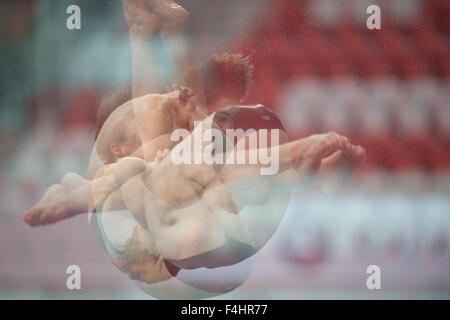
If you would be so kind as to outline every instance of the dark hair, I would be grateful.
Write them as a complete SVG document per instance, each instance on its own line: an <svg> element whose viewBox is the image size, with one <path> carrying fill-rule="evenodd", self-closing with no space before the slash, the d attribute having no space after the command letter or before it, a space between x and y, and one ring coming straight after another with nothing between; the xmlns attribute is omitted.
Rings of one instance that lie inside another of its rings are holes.
<svg viewBox="0 0 450 320"><path fill-rule="evenodd" d="M240 54L223 54L221 55L213 55L207 62L200 66L199 73L200 79L203 86L207 105L211 105L215 103L217 99L224 96L232 98L238 101L242 101L246 96L250 87L253 82L253 66L250 62L248 57L244 57Z"/></svg>
<svg viewBox="0 0 450 320"><path fill-rule="evenodd" d="M253 73L253 65L250 64L248 57L244 57L239 54L223 54L221 55L213 55L207 62L200 66L199 71L200 80L204 89L206 101L207 105L213 104L219 97L226 96L240 101L244 99L252 83ZM99 134L104 124L110 115L120 106L133 98L131 86L123 86L112 91L104 97L96 115L96 123L95 140L97 140ZM111 162L111 158L109 147L105 141L99 148L98 153L104 158Z"/></svg>
<svg viewBox="0 0 450 320"><path fill-rule="evenodd" d="M253 65L249 62L249 57L245 57L240 54L223 54L221 55L214 55L205 63L200 66L199 71L200 78L205 94L207 104L212 104L221 96L228 96L240 101L244 99L247 94L249 89L253 82ZM96 129L95 137L96 139L105 121L113 111L121 105L133 98L132 91L130 86L123 86L109 93L103 100L98 110L96 120Z"/></svg>

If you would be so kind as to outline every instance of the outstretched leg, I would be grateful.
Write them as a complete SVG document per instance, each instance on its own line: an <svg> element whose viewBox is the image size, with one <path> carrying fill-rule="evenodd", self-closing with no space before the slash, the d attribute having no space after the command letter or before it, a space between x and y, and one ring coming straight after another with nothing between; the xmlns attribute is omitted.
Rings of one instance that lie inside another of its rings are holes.
<svg viewBox="0 0 450 320"><path fill-rule="evenodd" d="M65 175L60 184L53 185L49 188L40 201L27 212L24 217L24 222L33 227L43 225L51 224L71 217L80 214L88 212L88 204L86 192L86 180L75 174L71 173Z"/></svg>

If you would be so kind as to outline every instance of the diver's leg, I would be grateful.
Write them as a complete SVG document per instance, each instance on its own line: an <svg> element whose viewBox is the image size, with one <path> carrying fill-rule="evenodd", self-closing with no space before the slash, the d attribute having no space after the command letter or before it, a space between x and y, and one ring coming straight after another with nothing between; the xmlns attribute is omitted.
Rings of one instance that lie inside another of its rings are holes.
<svg viewBox="0 0 450 320"><path fill-rule="evenodd" d="M160 22L158 18L148 10L143 0L123 0L124 14L126 20L128 24L130 42L132 58L132 91L133 97L138 97L147 94L160 92L164 86L161 81L161 77L158 73L157 66L154 56L154 51L153 40L155 36L159 31L160 27Z"/></svg>
<svg viewBox="0 0 450 320"><path fill-rule="evenodd" d="M87 181L74 174L70 174L70 176L66 175L63 179L62 183L53 185L48 189L40 201L27 212L23 218L26 223L31 226L37 226L51 224L71 217L80 214L88 212L88 205L86 189Z"/></svg>

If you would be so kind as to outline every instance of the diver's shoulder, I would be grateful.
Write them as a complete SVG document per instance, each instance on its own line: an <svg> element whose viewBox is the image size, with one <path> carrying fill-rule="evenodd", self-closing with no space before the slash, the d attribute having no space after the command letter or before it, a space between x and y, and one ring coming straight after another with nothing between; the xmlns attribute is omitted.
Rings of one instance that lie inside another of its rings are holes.
<svg viewBox="0 0 450 320"><path fill-rule="evenodd" d="M137 114L148 112L164 114L167 114L169 111L167 107L167 104L162 101L165 97L159 94L149 94L142 96L129 101L128 103L132 106L134 112Z"/></svg>

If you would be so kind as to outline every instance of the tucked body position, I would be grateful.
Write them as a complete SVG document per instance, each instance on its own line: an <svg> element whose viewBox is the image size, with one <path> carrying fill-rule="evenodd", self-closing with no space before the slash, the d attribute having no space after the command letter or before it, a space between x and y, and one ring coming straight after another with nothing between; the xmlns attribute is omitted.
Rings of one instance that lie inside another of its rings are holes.
<svg viewBox="0 0 450 320"><path fill-rule="evenodd" d="M188 12L170 0L124 1L125 13L129 28L133 59L133 86L113 93L99 108L96 139L86 179L74 174L67 174L60 183L50 187L40 202L25 215L25 222L33 226L49 224L83 213L93 213L91 221L114 264L132 278L148 284L162 283L176 276L188 286L211 292L228 292L242 283L245 279L231 284L225 279L217 282L217 275L212 273L213 286L201 284L181 275L202 268L217 270L240 264L263 247L274 233L287 207L292 187L304 188L318 185L328 192L342 189L350 176L364 163L366 156L363 147L352 145L347 138L335 133L318 134L290 142L279 119L269 108L259 105L246 106L241 104L252 81L252 67L247 58L237 55L228 54L212 57L197 70L190 63L183 50L181 85L169 93L157 94L155 79L144 72L152 73L153 64L148 56L145 39L161 31L168 42L179 44L179 34L188 19ZM254 158L255 151L277 161L276 170L266 175L260 173L270 164L259 157ZM207 162L196 160L203 159L205 147L219 161ZM173 138L176 130L184 130L187 134L179 140ZM201 140L201 149L192 142L196 136L204 137L210 137ZM184 162L173 161L181 150L184 154ZM339 178L330 184L326 177L335 176L337 171ZM215 129L218 135L207 135L207 131ZM230 137L228 130L241 133Z"/></svg>

